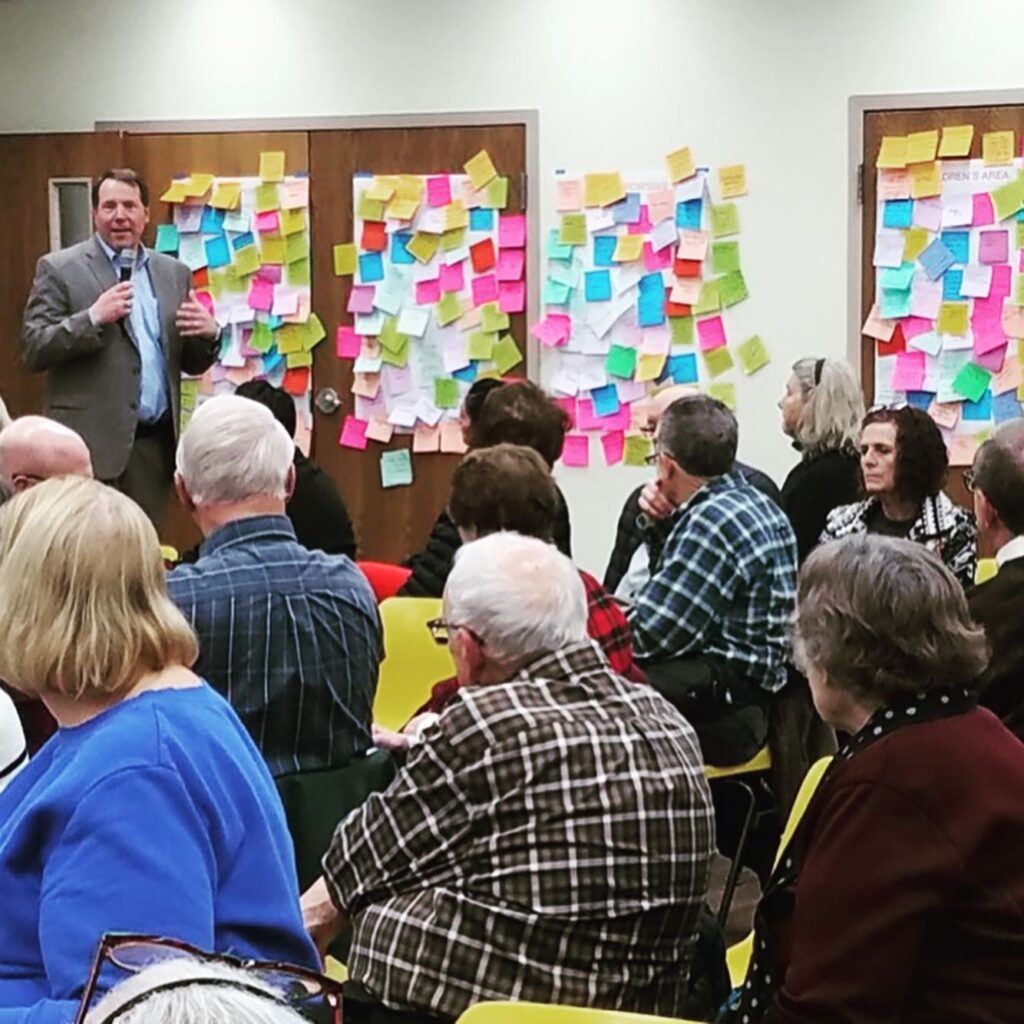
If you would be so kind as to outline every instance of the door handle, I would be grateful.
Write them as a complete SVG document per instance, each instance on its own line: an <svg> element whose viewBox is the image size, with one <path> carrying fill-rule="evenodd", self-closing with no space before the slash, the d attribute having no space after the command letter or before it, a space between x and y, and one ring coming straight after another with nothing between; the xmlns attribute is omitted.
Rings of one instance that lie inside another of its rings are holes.
<svg viewBox="0 0 1024 1024"><path fill-rule="evenodd" d="M342 401L336 390L331 387L324 387L318 393L315 400L316 407L322 414L329 415L335 413L342 406Z"/></svg>

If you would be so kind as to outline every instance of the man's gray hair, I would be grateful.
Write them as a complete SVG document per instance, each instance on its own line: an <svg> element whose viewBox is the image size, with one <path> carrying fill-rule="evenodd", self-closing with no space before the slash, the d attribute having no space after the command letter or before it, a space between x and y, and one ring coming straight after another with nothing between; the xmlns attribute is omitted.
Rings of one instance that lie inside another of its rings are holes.
<svg viewBox="0 0 1024 1024"><path fill-rule="evenodd" d="M1019 419L1004 423L980 448L974 462L975 485L984 495L995 510L1003 524L1014 535L1024 535L1024 420Z"/></svg>
<svg viewBox="0 0 1024 1024"><path fill-rule="evenodd" d="M587 600L581 577L572 562L549 543L503 530L459 548L445 591L446 616L450 624L468 627L483 643L494 662L511 665L539 653L554 651L587 638Z"/></svg>
<svg viewBox="0 0 1024 1024"><path fill-rule="evenodd" d="M873 535L858 535L820 545L811 554L800 573L794 634L796 662L805 674L810 667L823 672L830 684L852 693L858 700L883 704L900 695L956 686L971 687L987 665L985 633L973 623L962 586L936 555L919 543Z"/></svg>
<svg viewBox="0 0 1024 1024"><path fill-rule="evenodd" d="M259 403L232 395L223 395L209 399L198 408L182 435L177 450L177 470L193 502L198 506L235 503L256 497L286 498L288 472L294 458L294 443L269 409Z"/></svg>
<svg viewBox="0 0 1024 1024"><path fill-rule="evenodd" d="M738 440L738 428L736 418L724 403L705 395L696 395L677 399L663 413L658 426L657 447L670 456L687 473L693 476L707 478L720 476L730 471L735 460Z"/></svg>
<svg viewBox="0 0 1024 1024"><path fill-rule="evenodd" d="M86 1024L102 1024L116 1015L117 1024L239 1024L307 1024L303 1016L281 1002L278 993L253 973L216 963L206 963L182 956L155 964L130 977L107 993L86 1018ZM122 1013L120 1008L148 992L152 993Z"/></svg>

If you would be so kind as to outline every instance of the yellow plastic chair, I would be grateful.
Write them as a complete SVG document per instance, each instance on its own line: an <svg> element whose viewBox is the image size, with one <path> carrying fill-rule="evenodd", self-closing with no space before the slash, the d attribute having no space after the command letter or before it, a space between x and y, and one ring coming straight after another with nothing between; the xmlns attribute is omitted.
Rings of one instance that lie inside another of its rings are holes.
<svg viewBox="0 0 1024 1024"><path fill-rule="evenodd" d="M610 1010L520 1002L481 1002L469 1008L458 1019L457 1024L649 1024L672 1021L676 1024L698 1024L695 1022L674 1018Z"/></svg>
<svg viewBox="0 0 1024 1024"><path fill-rule="evenodd" d="M705 765L705 775L709 780L729 777L759 772L768 772L772 765L769 747L766 745L748 761L742 764L728 767L721 767L709 765Z"/></svg>
<svg viewBox="0 0 1024 1024"><path fill-rule="evenodd" d="M790 841L805 812L807 807L832 759L830 756L818 760L809 768L800 786L782 834L774 862L777 865ZM753 948L753 932L745 938L728 949L726 959L732 985L736 989L743 984L748 970Z"/></svg>
<svg viewBox="0 0 1024 1024"><path fill-rule="evenodd" d="M391 730L400 730L429 697L432 685L455 674L454 664L447 646L436 644L425 623L442 615L441 599L427 598L395 597L384 600L379 607L383 628L385 658L381 665L373 712L374 722Z"/></svg>
<svg viewBox="0 0 1024 1024"><path fill-rule="evenodd" d="M986 582L996 576L998 571L998 564L994 558L984 558L978 560L974 580L975 584L979 585Z"/></svg>

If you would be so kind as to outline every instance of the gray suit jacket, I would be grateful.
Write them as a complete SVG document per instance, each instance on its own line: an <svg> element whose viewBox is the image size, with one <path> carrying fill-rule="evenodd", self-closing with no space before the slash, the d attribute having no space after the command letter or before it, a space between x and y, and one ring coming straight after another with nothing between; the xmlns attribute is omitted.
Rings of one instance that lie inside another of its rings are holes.
<svg viewBox="0 0 1024 1024"><path fill-rule="evenodd" d="M138 348L128 323L126 332L120 322L94 327L87 311L100 294L118 281L110 261L95 236L90 240L40 258L25 312L22 336L22 358L32 372L46 372L46 414L79 432L91 451L96 478L112 481L125 471L136 430L141 365ZM158 304L174 428L179 428L180 373L200 374L215 360L220 345L203 338L181 338L175 325L175 313L191 287L191 272L183 263L164 254L149 251L149 268Z"/></svg>

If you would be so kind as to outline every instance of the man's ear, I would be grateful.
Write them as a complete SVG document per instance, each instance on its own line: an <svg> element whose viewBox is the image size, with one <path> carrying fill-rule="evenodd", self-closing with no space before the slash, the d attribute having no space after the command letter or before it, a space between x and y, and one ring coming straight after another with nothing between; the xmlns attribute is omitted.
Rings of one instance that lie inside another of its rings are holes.
<svg viewBox="0 0 1024 1024"><path fill-rule="evenodd" d="M288 468L285 486L285 502L289 501L292 497L294 493L296 480L296 474L294 462Z"/></svg>
<svg viewBox="0 0 1024 1024"><path fill-rule="evenodd" d="M180 504L191 516L195 511L195 505L190 496L186 488L183 480L180 474L176 472L174 476L174 485L176 494Z"/></svg>
<svg viewBox="0 0 1024 1024"><path fill-rule="evenodd" d="M992 529L1000 523L998 513L983 491L976 489L974 493L975 503L975 511L979 528L987 531Z"/></svg>

